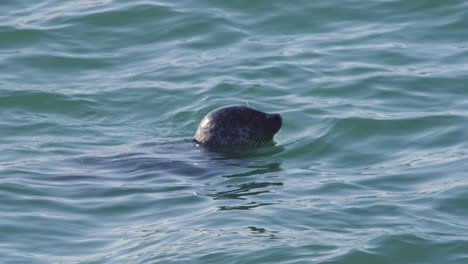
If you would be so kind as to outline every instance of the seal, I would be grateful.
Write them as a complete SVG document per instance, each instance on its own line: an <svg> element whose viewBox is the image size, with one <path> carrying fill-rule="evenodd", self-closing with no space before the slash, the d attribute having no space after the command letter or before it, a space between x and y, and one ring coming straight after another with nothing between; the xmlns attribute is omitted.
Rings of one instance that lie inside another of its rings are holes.
<svg viewBox="0 0 468 264"><path fill-rule="evenodd" d="M237 105L227 106L216 109L208 113L201 121L194 137L195 142L203 145L210 146L239 145L256 145L272 141L275 134L280 130L282 123L282 117L276 113L266 113L247 106Z"/></svg>

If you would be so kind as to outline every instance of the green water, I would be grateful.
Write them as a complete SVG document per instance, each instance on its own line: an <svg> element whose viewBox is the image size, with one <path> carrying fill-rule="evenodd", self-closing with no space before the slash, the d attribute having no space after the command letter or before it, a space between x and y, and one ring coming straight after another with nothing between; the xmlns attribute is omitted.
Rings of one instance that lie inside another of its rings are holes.
<svg viewBox="0 0 468 264"><path fill-rule="evenodd" d="M264 1L141 1L98 0L78 1L10 1L1 1L0 22L0 263L398 263L468 263L468 185L467 172L468 96L468 5L467 1ZM209 111L228 104L245 104L264 111L282 113L283 125L272 146L233 151L213 152L190 143L200 119Z"/></svg>

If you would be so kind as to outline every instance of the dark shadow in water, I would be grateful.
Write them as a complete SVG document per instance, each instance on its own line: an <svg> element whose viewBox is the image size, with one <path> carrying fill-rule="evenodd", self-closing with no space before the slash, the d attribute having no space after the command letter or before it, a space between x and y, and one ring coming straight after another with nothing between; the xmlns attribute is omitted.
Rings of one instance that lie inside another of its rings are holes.
<svg viewBox="0 0 468 264"><path fill-rule="evenodd" d="M196 165L204 160L197 152L195 147L191 142L179 141L178 142L162 143L143 143L114 147L93 155L82 156L75 158L82 166L92 171L98 176L132 180L136 181L157 179L163 177L171 177L171 175L185 175L189 176L198 175L205 175L206 171L203 167Z"/></svg>
<svg viewBox="0 0 468 264"><path fill-rule="evenodd" d="M257 164L259 159L264 160L282 151L282 148L273 146L254 148L234 147L215 150L204 148L193 143L189 140L163 143L150 142L140 143L135 145L121 146L94 156L81 156L74 159L84 165L96 169L96 172L105 174L111 176L151 177L177 175L189 176L203 179L215 176L236 177L267 173L280 170L278 163L261 165ZM236 168L255 168L247 172L235 173L225 175L226 172L235 171Z"/></svg>
<svg viewBox="0 0 468 264"><path fill-rule="evenodd" d="M248 210L253 209L257 207L275 204L273 203L260 203L252 202L244 205L234 206L220 206L218 207L220 211L233 210Z"/></svg>
<svg viewBox="0 0 468 264"><path fill-rule="evenodd" d="M227 146L220 148L211 148L197 145L197 147L203 149L205 153L210 153L213 155L213 159L218 160L244 159L266 157L270 157L277 154L283 152L284 148L280 146L276 146L273 142L268 144L263 144L259 146Z"/></svg>
<svg viewBox="0 0 468 264"><path fill-rule="evenodd" d="M279 231L271 231L264 228L255 227L255 226L248 227L253 236L259 237L263 237L271 239L283 239L279 237L278 238Z"/></svg>
<svg viewBox="0 0 468 264"><path fill-rule="evenodd" d="M160 143L156 142L148 142L116 147L109 151L103 152L98 155L88 156L82 156L76 159L80 165L97 176L135 183L160 182L165 185L167 180L172 181L184 176L184 183L188 178L196 182L187 183L187 188L198 188L197 193L211 197L216 200L225 200L227 205L220 205L218 210L247 210L266 205L271 205L271 201L260 201L261 194L270 193L274 187L282 186L283 182L265 181L265 178L274 177L276 173L281 171L280 163L274 159L275 155L283 151L283 148L272 144L258 147L232 147L214 150L199 146L190 141L181 141ZM214 177L219 177L215 180L208 180ZM243 178L237 181L233 178ZM243 204L238 204L240 200Z"/></svg>
<svg viewBox="0 0 468 264"><path fill-rule="evenodd" d="M235 199L246 200L245 196L251 196L270 192L267 190L261 190L256 191L256 189L258 189L263 188L261 189L267 188L270 186L281 186L284 184L280 182L251 182L249 183L241 184L237 186L225 186L228 187L235 187L235 189L227 191L218 192L214 197L216 199Z"/></svg>
<svg viewBox="0 0 468 264"><path fill-rule="evenodd" d="M214 155L213 160L218 164L222 164L218 174L220 176L227 179L227 182L232 182L228 179L243 178L241 183L237 184L227 184L216 188L215 192L206 195L216 200L225 200L227 204L218 206L219 210L250 210L262 206L275 204L268 200L262 202L261 195L271 193L273 187L283 186L283 182L265 181L265 176L261 177L263 181L258 181L260 175L266 175L274 177L275 173L281 171L281 166L279 162L273 158L276 154L281 153L284 149L273 144L259 146L254 148L237 146L220 149L206 149Z"/></svg>
<svg viewBox="0 0 468 264"><path fill-rule="evenodd" d="M253 209L257 207L275 204L269 200L261 201L261 195L264 194L271 193L274 187L283 186L283 182L257 182L253 181L235 185L228 185L220 187L224 190L218 191L212 194L208 194L215 200L226 200L226 205L218 206L219 210L248 210ZM238 204L240 200L242 203Z"/></svg>
<svg viewBox="0 0 468 264"><path fill-rule="evenodd" d="M281 169L280 164L278 163L270 163L272 164L256 165L246 166L250 168L254 169L246 172L233 174L224 175L223 177L231 178L232 177L246 177L250 176L263 174L280 171Z"/></svg>

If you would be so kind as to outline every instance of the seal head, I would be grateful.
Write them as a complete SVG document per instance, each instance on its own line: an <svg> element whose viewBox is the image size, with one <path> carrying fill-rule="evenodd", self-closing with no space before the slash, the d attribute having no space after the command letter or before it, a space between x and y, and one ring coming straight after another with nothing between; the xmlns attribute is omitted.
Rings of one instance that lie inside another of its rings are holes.
<svg viewBox="0 0 468 264"><path fill-rule="evenodd" d="M195 137L195 141L201 144L209 146L238 145L247 145L251 144L255 145L265 143L272 141L273 137L279 130L282 124L282 119L280 115L276 113L267 113L256 110L250 107L239 105L241 106L228 106L219 108L209 113L203 118L198 127Z"/></svg>

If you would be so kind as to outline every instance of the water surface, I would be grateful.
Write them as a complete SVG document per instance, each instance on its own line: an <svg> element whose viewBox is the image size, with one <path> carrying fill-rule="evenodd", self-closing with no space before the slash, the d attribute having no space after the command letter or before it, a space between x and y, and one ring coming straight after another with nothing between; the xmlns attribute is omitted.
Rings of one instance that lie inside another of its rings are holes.
<svg viewBox="0 0 468 264"><path fill-rule="evenodd" d="M467 171L468 97L467 1L285 1L140 1L43 1L4 1L0 19L0 253L1 263L442 263L468 263L468 188ZM281 112L284 126L273 144L255 149L212 151L194 145L190 140L205 113L227 104L245 104L269 112Z"/></svg>

